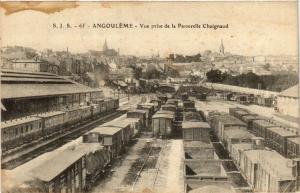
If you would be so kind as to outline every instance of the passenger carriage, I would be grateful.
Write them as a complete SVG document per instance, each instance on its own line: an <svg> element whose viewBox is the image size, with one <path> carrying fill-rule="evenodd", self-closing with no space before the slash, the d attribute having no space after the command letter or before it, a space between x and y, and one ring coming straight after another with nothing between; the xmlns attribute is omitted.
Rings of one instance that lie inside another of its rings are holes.
<svg viewBox="0 0 300 193"><path fill-rule="evenodd" d="M42 118L43 122L42 126L43 128L43 134L46 135L50 134L58 130L63 128L65 125L66 121L65 112L61 111L53 111L51 112L47 112L35 115L32 115L36 117Z"/></svg>
<svg viewBox="0 0 300 193"><path fill-rule="evenodd" d="M19 118L21 119L15 119L8 121L1 122L1 145L3 149L3 150L7 148L12 148L22 144L28 141L33 141L31 140L36 139L42 136L43 126L43 121L41 118L37 117L33 117L29 116L30 117Z"/></svg>

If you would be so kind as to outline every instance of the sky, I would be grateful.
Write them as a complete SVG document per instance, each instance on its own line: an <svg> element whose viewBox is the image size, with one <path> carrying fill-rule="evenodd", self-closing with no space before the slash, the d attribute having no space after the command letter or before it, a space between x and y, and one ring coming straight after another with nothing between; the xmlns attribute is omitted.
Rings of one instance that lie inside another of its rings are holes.
<svg viewBox="0 0 300 193"><path fill-rule="evenodd" d="M222 39L226 51L231 53L250 56L259 55L298 55L298 46L297 6L296 2L170 2L138 2L134 3L118 2L110 3L88 2L80 2L76 8L63 9L62 11L51 13L45 13L40 11L28 10L7 14L6 10L0 7L1 37L1 46L14 45L27 46L40 50L48 48L55 50L68 50L72 52L86 52L90 50L102 50L102 46L106 38L109 48L120 49L120 54L131 55L150 55L159 53L162 57L172 53L187 54L195 54L207 50L218 51ZM177 25L178 23L187 24L228 24L229 28L225 29L177 29L141 29L138 24L173 24ZM91 26L95 23L121 23L132 23L138 27L131 29L94 29L86 26ZM85 28L59 29L52 28L54 23L66 25L68 23L73 26L81 24L85 24ZM58 1L55 6L60 6Z"/></svg>

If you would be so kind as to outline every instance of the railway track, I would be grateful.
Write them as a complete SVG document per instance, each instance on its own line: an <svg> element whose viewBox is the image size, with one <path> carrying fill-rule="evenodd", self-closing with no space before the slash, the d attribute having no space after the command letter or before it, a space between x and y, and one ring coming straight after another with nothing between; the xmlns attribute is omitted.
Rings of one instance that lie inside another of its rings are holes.
<svg viewBox="0 0 300 193"><path fill-rule="evenodd" d="M92 121L91 119L77 126L72 129L65 132L59 134L53 138L46 140L32 146L27 146L23 149L19 149L16 151L7 155L2 155L2 159L1 164L2 169L13 169L18 166L23 164L42 154L53 150L65 144L71 140L75 139L79 137L86 132L94 128L99 125L114 119L124 114L127 111L116 111L102 117L98 117Z"/></svg>

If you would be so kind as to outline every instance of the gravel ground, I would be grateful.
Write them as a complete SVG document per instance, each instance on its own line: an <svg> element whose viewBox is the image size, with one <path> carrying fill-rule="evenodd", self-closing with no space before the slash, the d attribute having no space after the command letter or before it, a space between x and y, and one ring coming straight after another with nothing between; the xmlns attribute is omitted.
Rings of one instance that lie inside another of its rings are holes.
<svg viewBox="0 0 300 193"><path fill-rule="evenodd" d="M105 193L122 192L125 190L129 190L130 188L123 185L123 181L131 166L139 156L139 151L144 147L146 143L146 139L139 139L136 144L133 145L126 154L124 154L122 158L117 159L115 164L112 167L112 175L105 177L98 185L93 188L92 193Z"/></svg>

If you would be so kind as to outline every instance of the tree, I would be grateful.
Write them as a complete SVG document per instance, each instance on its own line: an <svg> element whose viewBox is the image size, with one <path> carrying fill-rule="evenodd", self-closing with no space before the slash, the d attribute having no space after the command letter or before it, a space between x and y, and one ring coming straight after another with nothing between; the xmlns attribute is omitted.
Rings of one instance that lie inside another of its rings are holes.
<svg viewBox="0 0 300 193"><path fill-rule="evenodd" d="M141 78L142 74L142 68L141 67L137 67L135 68L134 69L134 78L138 80L139 79Z"/></svg>
<svg viewBox="0 0 300 193"><path fill-rule="evenodd" d="M214 70L213 69L209 71L206 73L207 80L210 82L216 83L218 82L222 82L223 78L222 76L222 72L219 70L218 69Z"/></svg>

